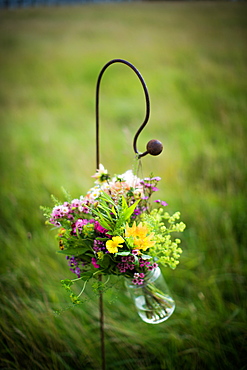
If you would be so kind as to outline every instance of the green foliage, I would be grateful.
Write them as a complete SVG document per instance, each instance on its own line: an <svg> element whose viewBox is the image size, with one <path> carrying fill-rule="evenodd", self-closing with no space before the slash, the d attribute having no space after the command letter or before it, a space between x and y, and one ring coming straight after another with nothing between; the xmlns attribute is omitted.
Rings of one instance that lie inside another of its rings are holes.
<svg viewBox="0 0 247 370"><path fill-rule="evenodd" d="M96 216L101 226L108 230L110 235L121 235L126 223L130 218L139 202L139 199L133 204L129 207L124 197L122 196L120 204L116 205L112 200L110 196L104 192L103 192L99 198L99 203L96 208L92 209L92 213Z"/></svg>
<svg viewBox="0 0 247 370"><path fill-rule="evenodd" d="M163 267L163 273L176 303L176 311L166 323L151 326L140 321L122 283L104 292L107 370L149 370L244 369L246 365L246 261L247 257L246 144L247 137L246 112L246 2L134 2L113 4L87 4L82 6L15 9L0 12L0 131L1 200L0 215L1 259L0 270L0 304L1 320L0 367L4 369L85 370L100 369L100 353L98 295L87 283L84 291L85 301L68 307L68 292L58 283L63 277L70 280L71 275L63 255L57 255L53 231L49 232L38 206L50 204L50 193L59 199L63 197L61 186L70 190L73 197L86 192L92 185L91 175L95 170L94 145L94 103L96 79L102 66L111 58L122 57L133 63L143 75L149 89L151 101L151 119L138 141L138 150L144 151L147 142L154 137L164 142L164 152L158 157L147 156L141 161L144 176L154 172L162 177L159 196L167 202L169 215L179 209L187 227L182 236L183 250L178 268L173 271ZM101 160L111 173L122 173L133 164L132 138L143 119L143 93L136 77L127 67L115 64L108 69L102 80L100 100L100 144ZM79 290L73 293L78 297L86 282L82 281Z"/></svg>

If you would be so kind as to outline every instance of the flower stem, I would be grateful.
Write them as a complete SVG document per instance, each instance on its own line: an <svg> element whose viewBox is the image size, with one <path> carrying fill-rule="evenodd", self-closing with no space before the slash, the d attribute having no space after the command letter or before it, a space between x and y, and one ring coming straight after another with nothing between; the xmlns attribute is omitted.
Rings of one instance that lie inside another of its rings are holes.
<svg viewBox="0 0 247 370"><path fill-rule="evenodd" d="M168 314L167 308L169 308L169 304L165 301L163 296L163 298L159 296L159 291L154 289L154 287L150 284L143 288L143 297L144 295L146 305L148 309L146 312L146 315L148 319L153 319L154 321L158 319L161 319L167 316Z"/></svg>
<svg viewBox="0 0 247 370"><path fill-rule="evenodd" d="M87 283L87 281L85 281L83 287L81 291L77 297L79 298L84 291Z"/></svg>

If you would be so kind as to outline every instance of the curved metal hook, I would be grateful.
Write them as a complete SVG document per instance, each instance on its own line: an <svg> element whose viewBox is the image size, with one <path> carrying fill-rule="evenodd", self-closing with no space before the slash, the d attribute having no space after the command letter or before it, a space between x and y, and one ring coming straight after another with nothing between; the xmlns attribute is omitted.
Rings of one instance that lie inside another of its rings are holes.
<svg viewBox="0 0 247 370"><path fill-rule="evenodd" d="M150 112L150 101L148 92L147 87L143 78L139 71L138 71L134 65L127 61L122 59L114 59L105 64L105 65L102 69L98 77L96 88L96 165L98 169L100 160L99 157L99 96L100 84L102 76L104 72L111 64L116 63L122 63L128 66L135 72L139 79L142 85L144 91L146 103L146 113L145 118L143 122L134 136L133 145L134 152L137 154L138 159L146 155L147 154L156 155L160 154L163 149L162 143L157 140L152 140L148 142L147 146L147 150L143 153L139 153L137 149L137 140L141 132L147 124L149 118Z"/></svg>

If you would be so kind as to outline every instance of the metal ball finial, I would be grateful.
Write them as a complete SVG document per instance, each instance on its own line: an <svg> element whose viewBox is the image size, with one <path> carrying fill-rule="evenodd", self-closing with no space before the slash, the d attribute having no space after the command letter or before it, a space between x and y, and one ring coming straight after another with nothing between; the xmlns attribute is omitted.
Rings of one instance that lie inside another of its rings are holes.
<svg viewBox="0 0 247 370"><path fill-rule="evenodd" d="M163 149L163 144L159 141L154 139L152 140L151 140L147 143L146 148L147 150L143 153L138 154L138 157L139 159L147 155L148 154L153 155L151 156L156 156L160 154L161 153Z"/></svg>
<svg viewBox="0 0 247 370"><path fill-rule="evenodd" d="M159 155L162 151L163 150L163 146L161 142L157 140L153 139L154 140L150 140L147 144L146 148L148 153L154 156L155 156Z"/></svg>

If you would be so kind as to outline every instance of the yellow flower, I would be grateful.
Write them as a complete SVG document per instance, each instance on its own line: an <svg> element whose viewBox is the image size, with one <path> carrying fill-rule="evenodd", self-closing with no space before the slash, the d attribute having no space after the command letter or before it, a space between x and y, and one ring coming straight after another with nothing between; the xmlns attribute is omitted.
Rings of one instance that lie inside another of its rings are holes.
<svg viewBox="0 0 247 370"><path fill-rule="evenodd" d="M149 231L146 225L143 225L141 221L137 226L135 222L134 222L131 228L127 223L126 226L125 237L133 237L133 242L137 249L146 251L147 248L154 246L155 242L151 240L154 235L154 233L147 235Z"/></svg>
<svg viewBox="0 0 247 370"><path fill-rule="evenodd" d="M124 239L123 238L119 236L117 236L113 237L110 241L109 239L106 243L106 247L107 249L110 253L116 253L118 252L118 248L122 248L124 246L120 245L120 244L124 243Z"/></svg>
<svg viewBox="0 0 247 370"><path fill-rule="evenodd" d="M126 224L125 235L127 237L131 237L131 236L135 237L136 235L136 223L134 222L131 228L130 226L129 228L128 224Z"/></svg>
<svg viewBox="0 0 247 370"><path fill-rule="evenodd" d="M143 249L141 250L145 251L149 248L153 246L154 246L155 242L151 240L154 234L152 232L150 235L145 237L146 238L135 238L134 241L134 245L135 245L137 249Z"/></svg>
<svg viewBox="0 0 247 370"><path fill-rule="evenodd" d="M146 237L148 230L147 226L143 225L141 221L138 225L137 227L135 221L132 226L133 227L129 227L127 223L126 225L126 229L125 234L126 237L130 237L130 236L142 238Z"/></svg>
<svg viewBox="0 0 247 370"><path fill-rule="evenodd" d="M147 227L142 225L142 222L140 222L136 229L136 235L140 238L145 238L148 233L148 229Z"/></svg>

